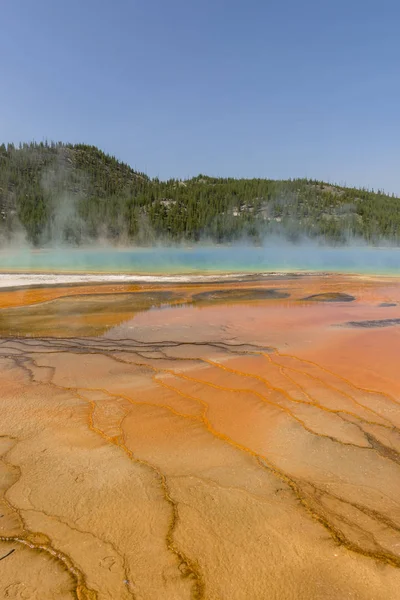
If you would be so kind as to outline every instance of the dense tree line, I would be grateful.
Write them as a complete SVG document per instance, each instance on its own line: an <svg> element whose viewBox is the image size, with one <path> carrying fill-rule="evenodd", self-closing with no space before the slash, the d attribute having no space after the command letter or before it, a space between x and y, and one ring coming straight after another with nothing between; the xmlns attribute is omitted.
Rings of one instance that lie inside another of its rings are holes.
<svg viewBox="0 0 400 600"><path fill-rule="evenodd" d="M400 200L380 192L335 186L307 179L286 180L217 178L201 175L186 181L172 179L166 182L150 178L93 146L43 142L18 145L0 145L0 235L3 242L11 239L16 233L23 232L34 246L56 241L74 244L86 243L99 238L114 242L147 244L157 239L174 242L185 240L195 242L205 238L218 242L229 242L245 237L258 242L270 235L283 234L294 241L302 236L315 237L322 236L330 242L342 243L354 236L363 238L370 243L377 243L383 238L395 244L400 243Z"/></svg>

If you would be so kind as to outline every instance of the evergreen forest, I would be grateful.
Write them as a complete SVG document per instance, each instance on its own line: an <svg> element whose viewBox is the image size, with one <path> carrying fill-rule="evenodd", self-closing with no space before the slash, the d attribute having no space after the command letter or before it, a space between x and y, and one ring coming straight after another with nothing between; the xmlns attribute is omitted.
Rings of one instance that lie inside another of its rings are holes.
<svg viewBox="0 0 400 600"><path fill-rule="evenodd" d="M0 239L3 245L22 233L31 245L39 247L53 242L76 245L102 240L112 244L145 245L160 241L167 243L210 241L222 244L244 239L258 244L270 236L281 235L294 242L303 238L322 239L333 244L343 244L354 238L362 239L371 244L379 244L382 240L397 246L400 242L400 199L378 191L344 187L308 179L287 180L220 178L200 174L188 180L171 179L167 181L151 178L93 146L78 144L43 143L0 144Z"/></svg>

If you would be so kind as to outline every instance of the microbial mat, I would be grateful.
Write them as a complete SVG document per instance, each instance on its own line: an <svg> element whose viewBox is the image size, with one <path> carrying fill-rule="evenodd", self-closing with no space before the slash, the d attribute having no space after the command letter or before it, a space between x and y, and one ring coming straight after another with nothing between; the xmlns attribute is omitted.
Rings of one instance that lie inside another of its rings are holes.
<svg viewBox="0 0 400 600"><path fill-rule="evenodd" d="M400 598L400 380L398 368L400 352L400 281L394 278L341 275L245 277L234 282L138 283L34 287L0 291L0 597L39 600L191 600L327 600L331 599L386 600Z"/></svg>

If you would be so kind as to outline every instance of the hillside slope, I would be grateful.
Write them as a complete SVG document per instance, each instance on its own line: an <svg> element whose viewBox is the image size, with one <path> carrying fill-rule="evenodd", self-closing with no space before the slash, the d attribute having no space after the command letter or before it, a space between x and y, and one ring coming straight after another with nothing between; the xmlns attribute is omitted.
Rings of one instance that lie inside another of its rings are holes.
<svg viewBox="0 0 400 600"><path fill-rule="evenodd" d="M330 242L341 243L355 235L376 244L382 237L394 244L400 243L400 199L377 192L341 187L304 179L281 181L262 179L213 178L202 175L189 180L171 180L164 182L150 178L92 146L57 143L29 143L15 147L11 144L0 146L0 235L3 242L22 232L32 244L39 245L54 241L78 244L100 238L113 242L146 244L158 239L165 241L196 241L205 238L222 243L246 237L258 241L269 235L282 234L294 241L304 235L313 238L321 235Z"/></svg>

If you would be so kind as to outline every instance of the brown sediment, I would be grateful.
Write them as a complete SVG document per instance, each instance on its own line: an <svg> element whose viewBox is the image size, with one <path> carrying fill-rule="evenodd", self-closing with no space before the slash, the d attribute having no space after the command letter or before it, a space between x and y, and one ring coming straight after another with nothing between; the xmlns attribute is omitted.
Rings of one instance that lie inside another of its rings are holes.
<svg viewBox="0 0 400 600"><path fill-rule="evenodd" d="M355 300L355 296L341 292L327 292L319 294L314 294L307 297L303 298L304 301L333 302L351 302Z"/></svg>
<svg viewBox="0 0 400 600"><path fill-rule="evenodd" d="M0 308L6 308L31 305L48 301L63 297L76 296L99 293L104 294L129 293L140 290L140 285L124 285L126 284L112 285L104 284L102 285L77 285L40 286L9 288L0 291Z"/></svg>
<svg viewBox="0 0 400 600"><path fill-rule="evenodd" d="M285 600L356 597L362 600L395 598L400 584L400 506L398 502L400 458L400 381L397 374L400 340L396 328L364 329L332 327L348 321L377 320L380 302L399 301L400 283L392 281L304 277L281 279L273 298L269 282L241 282L239 292L213 286L141 286L139 294L98 295L98 288L45 304L1 311L0 372L1 385L0 477L0 558L15 550L1 565L0 597L24 597L22 585L30 586L32 598L128 599L245 598L259 600L272 596ZM355 303L302 303L296 301L312 295L344 293L356 297ZM67 306L72 319L86 317L76 336L62 321ZM15 336L15 314L19 314L21 337ZM54 563L54 577L39 575ZM37 572L33 560L44 561ZM390 318L400 318L394 306ZM125 310L128 302L138 310Z"/></svg>
<svg viewBox="0 0 400 600"><path fill-rule="evenodd" d="M375 328L390 327L400 325L400 318L395 318L391 319L379 319L373 320L351 321L347 322L343 324L344 327L363 328Z"/></svg>
<svg viewBox="0 0 400 600"><path fill-rule="evenodd" d="M230 289L219 289L206 291L191 295L194 303L209 302L215 303L219 301L226 302L247 302L253 300L275 300L287 298L291 295L289 293L278 289L260 288L244 288Z"/></svg>

